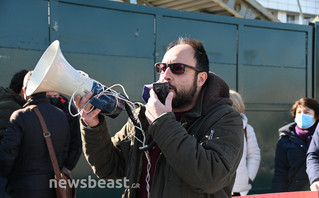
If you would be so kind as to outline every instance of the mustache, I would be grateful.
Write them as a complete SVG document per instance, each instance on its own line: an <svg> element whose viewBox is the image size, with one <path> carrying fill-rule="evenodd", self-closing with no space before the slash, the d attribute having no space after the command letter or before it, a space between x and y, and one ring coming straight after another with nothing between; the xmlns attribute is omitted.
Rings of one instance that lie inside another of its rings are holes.
<svg viewBox="0 0 319 198"><path fill-rule="evenodd" d="M176 94L177 92L177 88L173 85L170 83L169 84L169 88L172 88L175 92Z"/></svg>

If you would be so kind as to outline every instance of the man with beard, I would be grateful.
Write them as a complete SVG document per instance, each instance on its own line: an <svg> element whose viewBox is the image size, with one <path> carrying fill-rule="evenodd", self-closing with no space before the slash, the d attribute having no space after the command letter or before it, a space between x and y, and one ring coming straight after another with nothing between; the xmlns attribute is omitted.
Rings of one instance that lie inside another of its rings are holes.
<svg viewBox="0 0 319 198"><path fill-rule="evenodd" d="M136 118L140 123L139 127L129 121L116 135L111 138L104 117L100 114L100 110L96 109L90 112L91 106L86 104L92 96L92 92L82 97L76 96L76 105L81 111L81 119L82 137L85 155L89 163L98 177L105 179L126 177L130 182L122 197L182 198L189 197L193 198L210 197L226 198L230 197L237 167L241 159L243 144L242 120L238 112L231 107L232 102L229 98L229 87L222 79L213 73L209 72L209 61L202 43L198 40L187 38L181 38L170 44L161 63L155 63L156 70L160 75L159 82L169 82L169 92L163 105L154 91L150 89L150 96L145 106L141 105L136 111ZM152 147L146 145L153 141L157 144Z"/></svg>

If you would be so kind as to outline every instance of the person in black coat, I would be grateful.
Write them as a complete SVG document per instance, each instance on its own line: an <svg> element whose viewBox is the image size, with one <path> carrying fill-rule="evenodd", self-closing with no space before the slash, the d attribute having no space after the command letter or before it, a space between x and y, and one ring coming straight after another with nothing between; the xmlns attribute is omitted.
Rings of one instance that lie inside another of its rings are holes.
<svg viewBox="0 0 319 198"><path fill-rule="evenodd" d="M0 87L0 142L3 137L9 121L9 119L12 113L16 110L22 108L22 107L25 103L26 102L23 97L23 83L24 77L27 73L29 71L22 69L24 70L18 71L20 72L15 73L10 82L10 83L9 87L5 88L4 87Z"/></svg>
<svg viewBox="0 0 319 198"><path fill-rule="evenodd" d="M65 169L64 171L70 172L76 165L81 155L82 151L82 143L81 138L80 125L78 116L72 116L77 114L78 113L76 108L72 105L70 106L71 114L69 111L69 102L67 98L57 92L49 91L45 93L47 94L46 95L49 99L51 104L57 107L62 110L66 114L68 121L70 129L70 147L68 155L68 160L65 165Z"/></svg>
<svg viewBox="0 0 319 198"><path fill-rule="evenodd" d="M319 191L319 128L318 125L314 133L313 138L310 144L307 154L307 172L308 176L311 186L311 191Z"/></svg>
<svg viewBox="0 0 319 198"><path fill-rule="evenodd" d="M11 114L16 110L22 108L22 107L25 103L26 102L23 97L23 81L25 76L28 72L27 70L23 69L13 75L12 79L11 79L9 87L5 88L4 87L0 87L0 142L3 137L5 133ZM3 198L8 198L9 196L5 191L6 182L7 184L6 178L0 177L0 197Z"/></svg>
<svg viewBox="0 0 319 198"><path fill-rule="evenodd" d="M54 188L50 188L49 184L49 180L54 178L54 172L47 147L39 120L34 111L30 110L28 106L36 104L43 116L49 131L51 134L51 138L58 162L59 168L62 169L68 160L68 156L70 139L70 131L68 122L65 113L61 110L50 104L45 92L32 95L27 101L23 109L16 110L12 115L4 137L0 145L0 175L7 178L8 182L6 190L13 198L43 198L41 197L51 198L56 197ZM25 78L29 79L31 74L29 72ZM26 87L24 82L24 91Z"/></svg>
<svg viewBox="0 0 319 198"><path fill-rule="evenodd" d="M315 99L309 98L302 98L296 102L291 109L291 114L295 121L279 129L280 138L277 144L275 158L275 171L272 183L272 192L280 192L303 191L310 190L310 185L306 171L306 156L308 148L319 119L319 103Z"/></svg>

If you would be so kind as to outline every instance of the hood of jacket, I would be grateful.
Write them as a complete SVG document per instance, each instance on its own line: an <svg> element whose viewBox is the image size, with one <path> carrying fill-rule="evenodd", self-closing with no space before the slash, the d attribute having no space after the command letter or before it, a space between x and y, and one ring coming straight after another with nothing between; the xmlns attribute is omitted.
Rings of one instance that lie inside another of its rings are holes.
<svg viewBox="0 0 319 198"><path fill-rule="evenodd" d="M297 122L293 122L291 123L290 123L284 126L279 129L279 136L291 135L296 136L295 131L296 131L295 128L297 124L295 123ZM308 129L307 130L312 134L313 134L317 126L317 121L313 126Z"/></svg>
<svg viewBox="0 0 319 198"><path fill-rule="evenodd" d="M12 100L19 104L22 107L25 102L25 101L20 95L16 93L10 88L6 88L0 87L0 95L1 101L12 101Z"/></svg>
<svg viewBox="0 0 319 198"><path fill-rule="evenodd" d="M31 95L29 99L28 99L26 103L23 107L25 107L31 105L37 104L45 102L46 103L50 103L50 102L49 98L46 97L46 93L45 92L41 92L36 94Z"/></svg>
<svg viewBox="0 0 319 198"><path fill-rule="evenodd" d="M198 117L202 115L206 115L209 112L218 107L222 105L232 105L232 101L229 97L229 87L225 81L213 72L209 72L208 77L205 83L202 88L200 96L198 99L198 101L195 106L189 113L192 117Z"/></svg>
<svg viewBox="0 0 319 198"><path fill-rule="evenodd" d="M278 130L279 134L279 136L292 135L294 135L295 128L296 124L297 123L293 122L291 123L290 123L282 127Z"/></svg>

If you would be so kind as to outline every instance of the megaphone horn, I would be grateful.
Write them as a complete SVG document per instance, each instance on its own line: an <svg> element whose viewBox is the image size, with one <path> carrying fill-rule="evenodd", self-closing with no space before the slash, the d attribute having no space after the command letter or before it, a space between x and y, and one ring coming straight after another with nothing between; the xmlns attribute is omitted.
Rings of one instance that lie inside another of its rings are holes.
<svg viewBox="0 0 319 198"><path fill-rule="evenodd" d="M36 66L28 83L26 91L26 95L29 96L36 93L50 91L54 91L68 96L72 96L76 90L76 94L82 96L91 90L93 84L93 80L83 73L74 69L66 60L63 55L60 48L60 43L57 39L49 46L41 57Z"/></svg>
<svg viewBox="0 0 319 198"><path fill-rule="evenodd" d="M62 53L60 48L60 44L58 40L56 40L48 47L39 60L31 76L26 89L26 95L29 96L41 92L54 91L69 96L79 95L83 96L90 91L92 91L94 96L90 99L90 103L97 108L101 109L101 112L113 118L115 118L121 112L125 105L126 97L88 77L88 75L80 71L76 70L67 62Z"/></svg>

